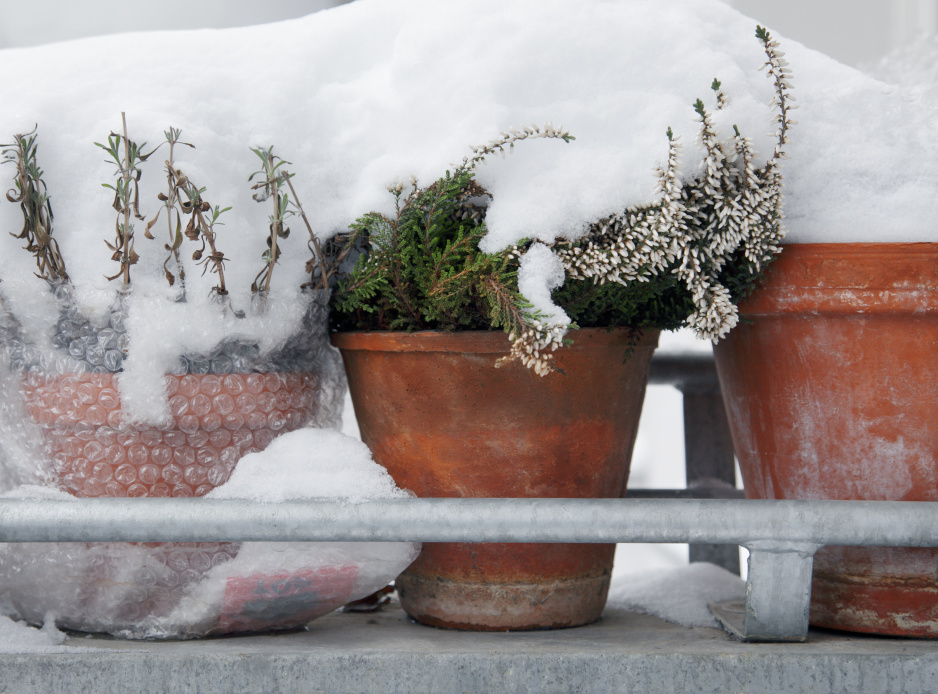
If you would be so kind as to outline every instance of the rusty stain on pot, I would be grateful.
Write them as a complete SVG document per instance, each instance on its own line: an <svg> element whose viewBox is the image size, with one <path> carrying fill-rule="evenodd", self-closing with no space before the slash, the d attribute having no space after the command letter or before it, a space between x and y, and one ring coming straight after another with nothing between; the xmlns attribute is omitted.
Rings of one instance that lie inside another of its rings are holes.
<svg viewBox="0 0 938 694"><path fill-rule="evenodd" d="M920 501L938 500L938 294L938 244L805 244L788 246L768 271L766 284L739 308L744 320L714 351L747 495L752 498L901 500ZM938 629L938 549L825 548L816 554L811 618L813 624L860 631L911 636L934 635ZM855 577L866 575L870 580L859 583Z"/></svg>
<svg viewBox="0 0 938 694"><path fill-rule="evenodd" d="M554 352L559 372L541 378L516 362L496 369L495 362L510 351L507 336L502 332L422 333L339 333L332 340L343 352L351 393L363 440L400 486L424 497L555 497L615 498L624 491L657 330L642 335L629 361L624 359L630 338L627 329L572 331L573 345ZM615 545L427 543L418 559L397 581L404 609L421 623L458 628L497 630L574 626L595 621L604 609Z"/></svg>

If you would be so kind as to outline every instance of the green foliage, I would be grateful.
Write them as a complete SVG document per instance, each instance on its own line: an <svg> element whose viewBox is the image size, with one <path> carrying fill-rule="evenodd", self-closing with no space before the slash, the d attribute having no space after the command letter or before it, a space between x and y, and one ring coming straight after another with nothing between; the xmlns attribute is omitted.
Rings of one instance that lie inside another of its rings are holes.
<svg viewBox="0 0 938 694"><path fill-rule="evenodd" d="M398 330L515 329L533 317L517 289L518 252L513 249L494 254L482 252L478 246L486 231L483 215L471 216L478 207L469 200L486 194L475 182L472 169L458 169L425 188L414 185L410 193L404 197L400 186L391 190L396 200L396 215L392 218L376 212L365 214L353 224L344 244L358 247L364 251L347 277L340 282L333 303L333 315L336 325L345 329Z"/></svg>
<svg viewBox="0 0 938 694"><path fill-rule="evenodd" d="M687 316L693 311L694 306L690 292L674 273L653 275L648 282L637 282L626 285L613 282L601 284L588 280L567 279L563 286L551 293L553 301L564 309L573 322L581 328L596 327L628 327L632 328L673 330L683 326Z"/></svg>

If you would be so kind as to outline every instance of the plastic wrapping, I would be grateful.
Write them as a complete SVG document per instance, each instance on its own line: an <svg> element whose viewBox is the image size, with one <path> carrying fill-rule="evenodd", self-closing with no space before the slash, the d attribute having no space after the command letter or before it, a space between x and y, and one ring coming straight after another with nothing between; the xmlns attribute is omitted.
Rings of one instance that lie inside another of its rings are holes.
<svg viewBox="0 0 938 694"><path fill-rule="evenodd" d="M0 306L0 484L6 491L24 484L40 485L45 493L83 497L200 497L227 481L241 456L266 448L275 437L301 427L339 427L345 388L341 357L326 339L327 292L311 292L301 331L267 355L243 338L224 342L209 354L182 355L163 382L171 416L156 423L129 421L122 411L119 379L129 343L120 312L114 310L105 326L93 326L74 305L68 284L54 288L59 317L48 340L25 337L24 322ZM44 543L0 546L0 593L22 619L39 624L51 610L59 626L135 638L185 637L295 627L384 586L411 562L417 552L413 545L291 543L287 544L227 543Z"/></svg>

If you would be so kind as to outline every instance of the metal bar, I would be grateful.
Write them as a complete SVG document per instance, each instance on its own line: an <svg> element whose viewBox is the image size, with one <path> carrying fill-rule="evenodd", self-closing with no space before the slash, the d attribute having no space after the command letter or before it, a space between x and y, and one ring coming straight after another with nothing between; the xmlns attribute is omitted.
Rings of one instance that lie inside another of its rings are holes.
<svg viewBox="0 0 938 694"><path fill-rule="evenodd" d="M760 541L844 545L938 546L938 502L588 499L417 499L375 500L360 503L326 500L267 503L242 500L123 498L103 498L68 501L0 499L0 542L87 541L415 541L438 542L652 542L713 542L751 545Z"/></svg>
<svg viewBox="0 0 938 694"><path fill-rule="evenodd" d="M702 485L681 489L628 488L624 497L632 499L744 499L745 495L743 490L721 486Z"/></svg>
<svg viewBox="0 0 938 694"><path fill-rule="evenodd" d="M712 354L701 353L691 354L655 354L652 359L649 379L649 383L660 385L671 385L681 390L687 389L708 390L719 389L719 383L714 360Z"/></svg>

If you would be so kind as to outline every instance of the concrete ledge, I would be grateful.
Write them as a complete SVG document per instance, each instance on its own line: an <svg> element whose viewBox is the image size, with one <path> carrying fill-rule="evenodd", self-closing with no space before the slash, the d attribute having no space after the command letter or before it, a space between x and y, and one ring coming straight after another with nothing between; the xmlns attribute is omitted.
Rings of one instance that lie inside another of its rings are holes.
<svg viewBox="0 0 938 694"><path fill-rule="evenodd" d="M812 629L805 644L741 644L715 628L685 628L654 618L611 608L595 625L563 631L471 634L433 629L414 624L396 607L374 614L332 614L311 624L308 631L275 635L224 638L185 642L130 642L73 636L68 644L93 649L90 653L0 655L0 691L19 694L89 691L98 694L138 692L189 692L205 694L240 692L380 692L408 694L416 692L613 692L722 693L799 692L853 694L894 692L932 694L938 690L938 642L851 636Z"/></svg>

